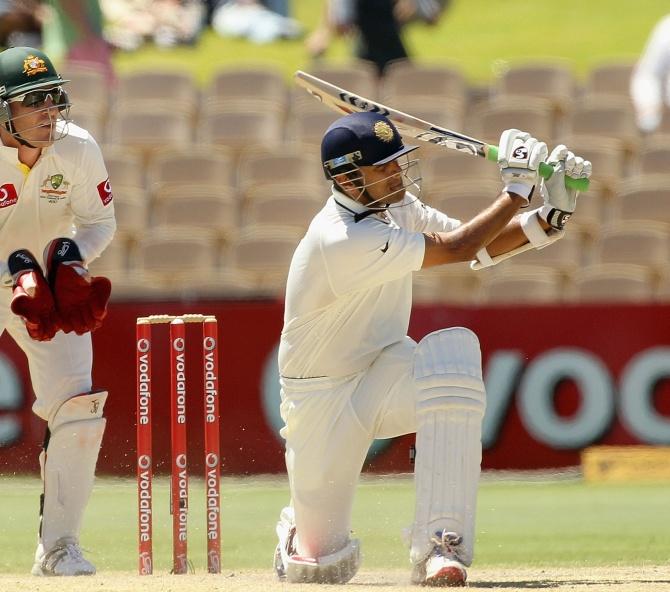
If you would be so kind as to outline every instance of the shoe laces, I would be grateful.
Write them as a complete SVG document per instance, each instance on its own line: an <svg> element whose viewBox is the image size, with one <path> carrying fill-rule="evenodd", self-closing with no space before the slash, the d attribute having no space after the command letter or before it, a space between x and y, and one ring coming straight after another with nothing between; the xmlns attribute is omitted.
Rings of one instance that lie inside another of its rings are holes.
<svg viewBox="0 0 670 592"><path fill-rule="evenodd" d="M85 561L81 549L75 540L67 538L58 540L53 548L44 555L43 564L52 568L65 558L66 556L76 561Z"/></svg>
<svg viewBox="0 0 670 592"><path fill-rule="evenodd" d="M439 556L458 559L459 546L461 545L463 539L462 536L454 532L444 530L442 531L438 531L431 537L431 541L434 545L433 554Z"/></svg>

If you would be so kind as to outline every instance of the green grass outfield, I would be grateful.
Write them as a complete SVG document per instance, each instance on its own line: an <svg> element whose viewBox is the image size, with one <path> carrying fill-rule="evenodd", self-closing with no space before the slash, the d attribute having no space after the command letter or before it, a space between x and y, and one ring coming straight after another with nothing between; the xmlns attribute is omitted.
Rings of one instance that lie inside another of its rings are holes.
<svg viewBox="0 0 670 592"><path fill-rule="evenodd" d="M453 0L451 8L436 27L415 24L408 26L406 39L410 54L420 61L441 63L452 62L462 69L472 83L489 83L507 64L531 59L558 58L565 59L579 77L584 78L589 70L600 63L617 58L634 59L639 55L654 24L670 10L667 0L649 0L633 3L628 0L564 0L552 2L540 2L533 0ZM149 45L135 52L116 54L115 63L121 72L154 67L191 71L201 83L206 83L217 69L259 62L275 64L289 77L296 69L309 69L310 61L302 40L285 41L260 46L243 40L223 38L208 30L196 46L162 50ZM322 0L292 0L294 14L310 32L319 20ZM351 55L352 42L348 39L340 39L333 44L326 57L331 61L346 61Z"/></svg>
<svg viewBox="0 0 670 592"><path fill-rule="evenodd" d="M670 483L626 484L586 484L578 478L555 480L511 481L485 478L480 490L475 567L515 566L524 568L566 566L584 567L612 565L636 567L667 564L670 557ZM226 479L222 483L223 569L230 570L269 568L275 543L274 527L279 510L289 497L286 482L277 478ZM365 569L406 568L408 559L400 537L401 530L410 524L413 511L413 485L410 477L366 477L360 485L354 512L354 535L361 539ZM101 573L112 571L134 572L137 564L136 486L134 480L99 478L96 484L82 535L82 544ZM0 498L2 502L0 573L25 573L29 571L34 550L38 500L41 487L37 479L0 477ZM156 573L168 573L171 561L171 529L168 511L168 481L159 478L155 483L154 548ZM190 490L189 554L197 574L204 571L204 495L201 480L192 479Z"/></svg>

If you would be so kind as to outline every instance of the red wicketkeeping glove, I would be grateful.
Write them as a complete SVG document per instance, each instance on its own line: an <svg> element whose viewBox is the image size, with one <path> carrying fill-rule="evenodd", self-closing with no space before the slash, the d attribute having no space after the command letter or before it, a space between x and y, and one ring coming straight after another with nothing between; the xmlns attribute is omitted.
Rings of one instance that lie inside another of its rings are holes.
<svg viewBox="0 0 670 592"><path fill-rule="evenodd" d="M56 308L59 315L61 328L66 333L73 331L79 335L99 328L107 313L107 305L111 292L111 283L108 278L100 276L91 276L86 269L78 247L71 238L57 238L48 244L45 251L45 258L48 282L54 297Z"/></svg>
<svg viewBox="0 0 670 592"><path fill-rule="evenodd" d="M48 341L52 339L60 327L52 293L40 267L35 258L28 250L18 250L10 254L8 261L8 267L13 279L13 295L10 306L12 311L23 319L30 337L38 341Z"/></svg>

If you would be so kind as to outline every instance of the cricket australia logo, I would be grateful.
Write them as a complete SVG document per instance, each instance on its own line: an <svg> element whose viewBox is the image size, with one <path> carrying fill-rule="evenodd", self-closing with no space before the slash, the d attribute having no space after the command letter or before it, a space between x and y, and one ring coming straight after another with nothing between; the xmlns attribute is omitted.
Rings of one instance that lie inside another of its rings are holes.
<svg viewBox="0 0 670 592"><path fill-rule="evenodd" d="M40 198L46 199L48 203L58 203L59 201L68 197L70 187L71 183L64 179L64 174L54 174L46 177L42 182L40 188Z"/></svg>
<svg viewBox="0 0 670 592"><path fill-rule="evenodd" d="M44 60L38 57L31 54L24 59L23 66L23 73L29 76L33 76L40 73L48 72L48 69Z"/></svg>

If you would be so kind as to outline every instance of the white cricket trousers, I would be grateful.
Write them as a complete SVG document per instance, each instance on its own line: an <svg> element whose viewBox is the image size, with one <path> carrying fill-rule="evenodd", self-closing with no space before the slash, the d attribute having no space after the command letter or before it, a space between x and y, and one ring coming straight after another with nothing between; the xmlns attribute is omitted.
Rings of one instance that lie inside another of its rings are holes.
<svg viewBox="0 0 670 592"><path fill-rule="evenodd" d="M416 343L408 337L402 341L387 347L366 371L340 378L281 379L282 393L281 414L286 426L280 432L287 442L285 456L298 536L297 549L299 556L322 557L344 548L350 538L351 516L355 491L363 464L372 441L377 438L389 438L416 432L416 389L413 377L413 356Z"/></svg>
<svg viewBox="0 0 670 592"><path fill-rule="evenodd" d="M78 337L74 332L67 334L59 331L51 341L41 342L31 339L21 318L14 314L9 307L11 296L11 290L0 289L0 336L5 329L27 356L32 386L36 397L33 408L35 414L46 421L50 421L63 402L75 395L91 391L92 347L90 332Z"/></svg>

